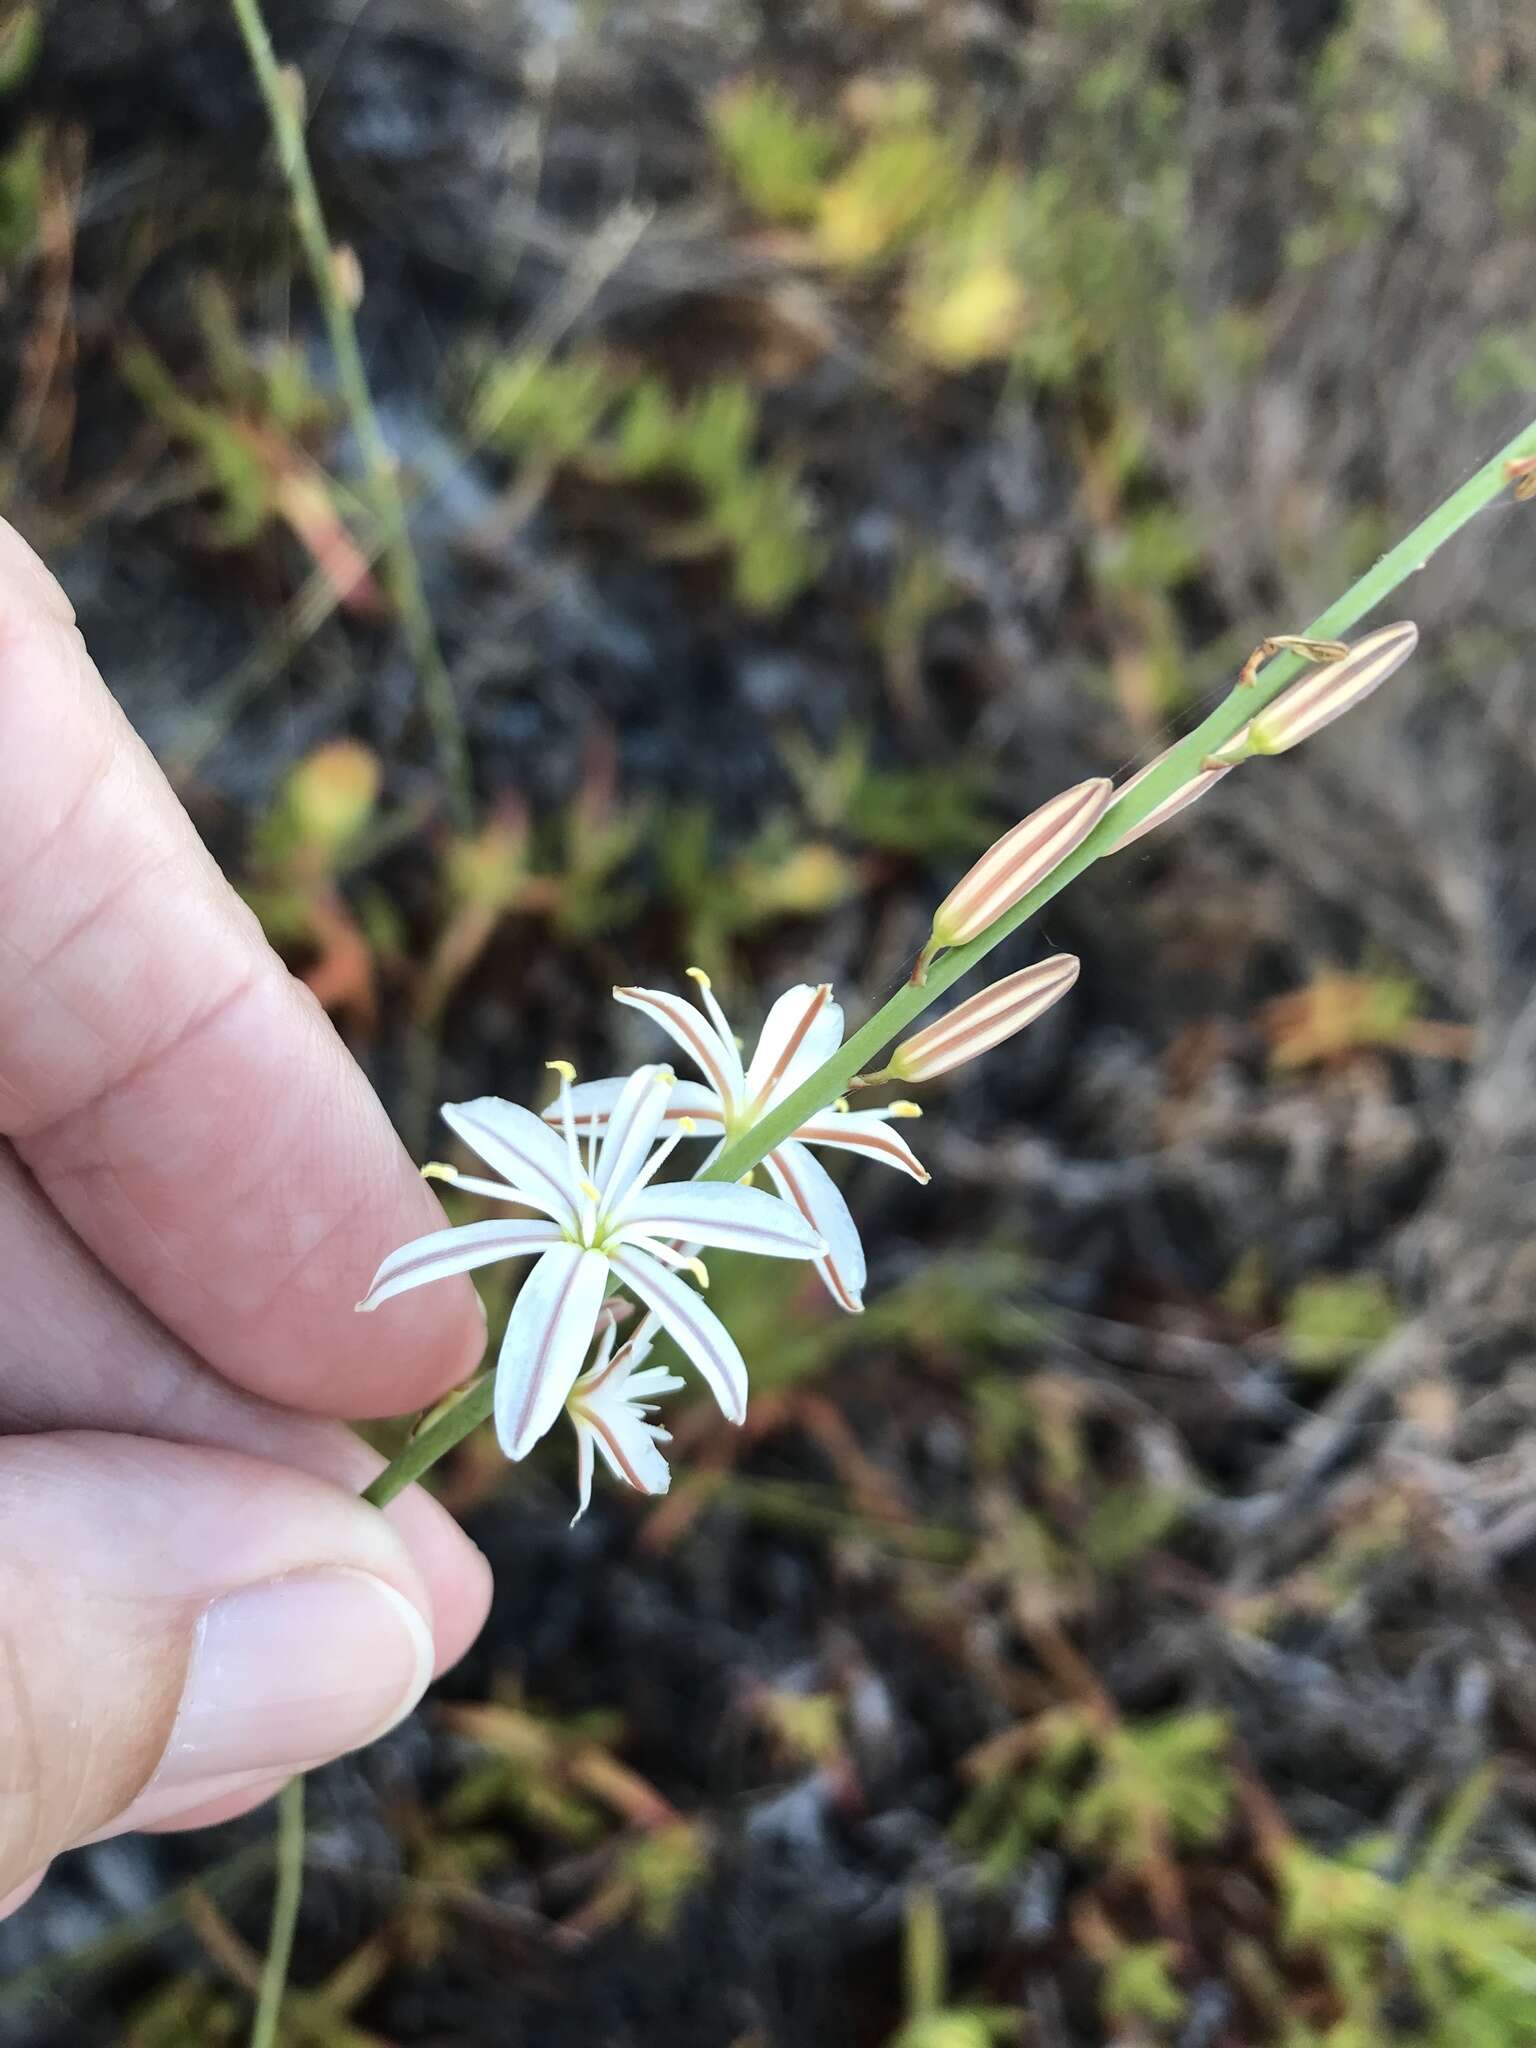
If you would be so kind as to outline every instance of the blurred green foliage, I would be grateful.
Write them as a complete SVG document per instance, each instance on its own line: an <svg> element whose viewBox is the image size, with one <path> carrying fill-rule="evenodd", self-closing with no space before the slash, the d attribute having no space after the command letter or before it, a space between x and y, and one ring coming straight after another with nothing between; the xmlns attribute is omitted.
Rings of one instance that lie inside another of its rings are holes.
<svg viewBox="0 0 1536 2048"><path fill-rule="evenodd" d="M47 130L38 124L24 129L14 143L0 155L0 269L12 267L27 257L36 244L47 151Z"/></svg>
<svg viewBox="0 0 1536 2048"><path fill-rule="evenodd" d="M1382 1278L1373 1274L1317 1277L1298 1285L1286 1304L1283 1325L1289 1356L1298 1369L1308 1374L1329 1375L1343 1371L1390 1334L1400 1321L1400 1312Z"/></svg>
<svg viewBox="0 0 1536 2048"><path fill-rule="evenodd" d="M0 95L10 94L24 84L32 71L40 48L43 22L42 7L33 0L11 0L0 18Z"/></svg>
<svg viewBox="0 0 1536 2048"><path fill-rule="evenodd" d="M1165 1941L1120 1944L1105 1965L1099 2005L1106 2019L1117 2026L1143 2021L1159 2029L1176 2025L1187 2012L1188 2000L1175 1981L1174 1970L1177 1953L1172 1943Z"/></svg>
<svg viewBox="0 0 1536 2048"><path fill-rule="evenodd" d="M472 431L507 455L550 469L572 467L597 482L630 487L671 482L687 487L697 504L694 514L654 527L651 545L675 556L722 553L731 561L734 596L748 613L775 614L790 604L818 573L823 553L814 536L814 512L792 458L762 459L759 398L745 380L728 376L711 379L687 397L676 397L659 377L594 351L579 351L556 361L537 355L498 360L480 370L472 412Z"/></svg>
<svg viewBox="0 0 1536 2048"><path fill-rule="evenodd" d="M755 213L769 221L796 222L813 219L819 206L826 175L841 146L841 134L834 124L802 114L784 91L770 81L745 80L717 95L710 109L711 125L721 153L746 202Z"/></svg>
<svg viewBox="0 0 1536 2048"><path fill-rule="evenodd" d="M1226 1830L1232 1806L1232 1783L1225 1758L1231 1734L1223 1714L1198 1710L1135 1724L1109 1720L1088 1707L1066 1705L1046 1711L1012 1737L988 1746L972 1760L976 1789L954 1824L958 1842L978 1855L984 1875L993 1883L1002 1883L1040 1842L1054 1837L1129 1874L1148 1878L1171 1849L1212 1846Z"/></svg>
<svg viewBox="0 0 1536 2048"><path fill-rule="evenodd" d="M1385 2039L1409 2048L1522 2048L1536 2036L1536 1923L1527 1910L1504 1900L1496 1874L1464 1859L1464 1847L1494 1790L1491 1775L1480 1772L1456 1796L1408 1875L1393 1880L1380 1867L1395 1854L1394 1844L1362 1841L1346 1856L1331 1858L1298 1843L1287 1848L1279 1869L1287 1941L1322 1958L1341 2010L1338 2020L1322 2030L1294 2029L1282 2036L1287 2048L1374 2048Z"/></svg>

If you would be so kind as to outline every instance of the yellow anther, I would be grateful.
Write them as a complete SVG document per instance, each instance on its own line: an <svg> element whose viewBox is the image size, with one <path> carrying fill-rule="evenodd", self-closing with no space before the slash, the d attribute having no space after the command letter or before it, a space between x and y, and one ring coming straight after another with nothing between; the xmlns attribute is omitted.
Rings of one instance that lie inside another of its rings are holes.
<svg viewBox="0 0 1536 2048"><path fill-rule="evenodd" d="M850 1104L846 1095L836 1099L832 1106L835 1113L845 1114L850 1113Z"/></svg>
<svg viewBox="0 0 1536 2048"><path fill-rule="evenodd" d="M420 1176L426 1180L442 1180L448 1182L456 1182L459 1178L458 1171L452 1166L444 1162L430 1161L420 1167Z"/></svg>
<svg viewBox="0 0 1536 2048"><path fill-rule="evenodd" d="M900 1119L920 1118L923 1114L922 1106L912 1100L897 1100L887 1105L888 1114L892 1117Z"/></svg>
<svg viewBox="0 0 1536 2048"><path fill-rule="evenodd" d="M712 989L712 981L708 974L700 968L695 966L690 966L685 970L686 976L694 981L702 991Z"/></svg>
<svg viewBox="0 0 1536 2048"><path fill-rule="evenodd" d="M738 1185L749 1187L755 1184L755 1168L749 1167L745 1173L739 1178Z"/></svg>
<svg viewBox="0 0 1536 2048"><path fill-rule="evenodd" d="M595 1203L600 1203L602 1198L600 1191L590 1179L584 1178L578 1182L579 1191L588 1199Z"/></svg>
<svg viewBox="0 0 1536 2048"><path fill-rule="evenodd" d="M693 1117L685 1115L679 1119L678 1128L683 1135L693 1135L697 1129L697 1124Z"/></svg>
<svg viewBox="0 0 1536 2048"><path fill-rule="evenodd" d="M570 1062L558 1059L545 1062L546 1069L557 1074L566 1084L574 1083L576 1078L576 1069Z"/></svg>
<svg viewBox="0 0 1536 2048"><path fill-rule="evenodd" d="M707 1270L700 1258L694 1257L680 1261L681 1269L691 1272L696 1278L701 1289L708 1290L710 1284Z"/></svg>
<svg viewBox="0 0 1536 2048"><path fill-rule="evenodd" d="M669 1065L660 1065L656 1071L654 1085L665 1086L669 1088L675 1085L677 1077L674 1070Z"/></svg>

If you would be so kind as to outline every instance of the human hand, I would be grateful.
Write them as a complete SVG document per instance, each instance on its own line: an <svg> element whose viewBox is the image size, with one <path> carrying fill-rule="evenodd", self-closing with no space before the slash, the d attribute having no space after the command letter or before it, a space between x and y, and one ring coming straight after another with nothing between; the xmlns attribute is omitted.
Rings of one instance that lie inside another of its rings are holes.
<svg viewBox="0 0 1536 2048"><path fill-rule="evenodd" d="M314 1001L272 954L89 662L60 589L16 535L0 522L0 1917L21 1904L58 1851L128 1829L202 1826L257 1805L294 1773L375 1738L414 1706L430 1676L462 1654L483 1621L490 1591L485 1561L429 1496L407 1492L383 1515L356 1498L381 1461L336 1418L402 1413L431 1402L477 1363L485 1329L467 1281L413 1294L387 1318L356 1319L352 1305L384 1253L443 1221L367 1084Z"/></svg>

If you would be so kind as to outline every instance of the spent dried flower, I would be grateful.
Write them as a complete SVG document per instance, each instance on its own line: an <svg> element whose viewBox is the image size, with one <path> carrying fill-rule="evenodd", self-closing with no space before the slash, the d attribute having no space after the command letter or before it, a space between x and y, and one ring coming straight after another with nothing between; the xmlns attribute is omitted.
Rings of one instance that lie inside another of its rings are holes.
<svg viewBox="0 0 1536 2048"><path fill-rule="evenodd" d="M1206 767L1229 766L1250 758L1285 753L1362 703L1406 662L1418 645L1418 627L1411 622L1397 622L1371 633L1284 690L1228 743L1207 757Z"/></svg>
<svg viewBox="0 0 1536 2048"><path fill-rule="evenodd" d="M574 1072L565 1061L550 1063L560 1076L560 1135L536 1114L492 1096L443 1107L448 1126L503 1178L491 1181L437 1166L429 1171L465 1191L538 1211L538 1219L500 1219L444 1229L405 1246L384 1260L359 1308L370 1312L403 1291L510 1257L539 1256L514 1302L498 1360L494 1410L498 1436L508 1457L519 1460L557 1419L591 1344L611 1281L625 1285L648 1308L703 1376L728 1418L739 1423L746 1409L746 1368L734 1339L679 1273L708 1279L697 1257L677 1249L682 1242L791 1258L824 1257L825 1242L794 1208L762 1191L716 1183L656 1183L655 1175L688 1131L684 1120L657 1144L676 1080L669 1067L644 1066L620 1085L599 1143L594 1131L583 1154L572 1104Z"/></svg>

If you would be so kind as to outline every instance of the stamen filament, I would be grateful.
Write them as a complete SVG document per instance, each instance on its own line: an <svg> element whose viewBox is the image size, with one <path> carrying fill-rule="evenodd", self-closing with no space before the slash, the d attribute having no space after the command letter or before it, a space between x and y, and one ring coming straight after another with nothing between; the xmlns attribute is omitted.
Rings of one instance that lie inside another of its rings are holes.
<svg viewBox="0 0 1536 2048"><path fill-rule="evenodd" d="M655 1238L632 1236L626 1240L632 1247L643 1250L671 1269L692 1273L701 1287L707 1290L709 1286L708 1272L701 1259L695 1255L682 1252L676 1247Z"/></svg>
<svg viewBox="0 0 1536 2048"><path fill-rule="evenodd" d="M569 1061L553 1060L545 1063L548 1070L557 1074L560 1081L559 1106L573 1182L580 1185L584 1177L580 1146L575 1127L571 1096L571 1088L576 1071Z"/></svg>
<svg viewBox="0 0 1536 2048"><path fill-rule="evenodd" d="M654 1177L657 1172L684 1139L696 1133L697 1125L691 1117L684 1116L679 1121L676 1129L659 1144L632 1180L622 1200L611 1213L610 1220L617 1223L628 1210L634 1198Z"/></svg>
<svg viewBox="0 0 1536 2048"><path fill-rule="evenodd" d="M688 978L694 981L699 991L701 1002L711 1022L728 1048L739 1043L713 991L710 977L699 967L689 967L685 971ZM728 1097L721 1106L728 1111L738 1106Z"/></svg>

